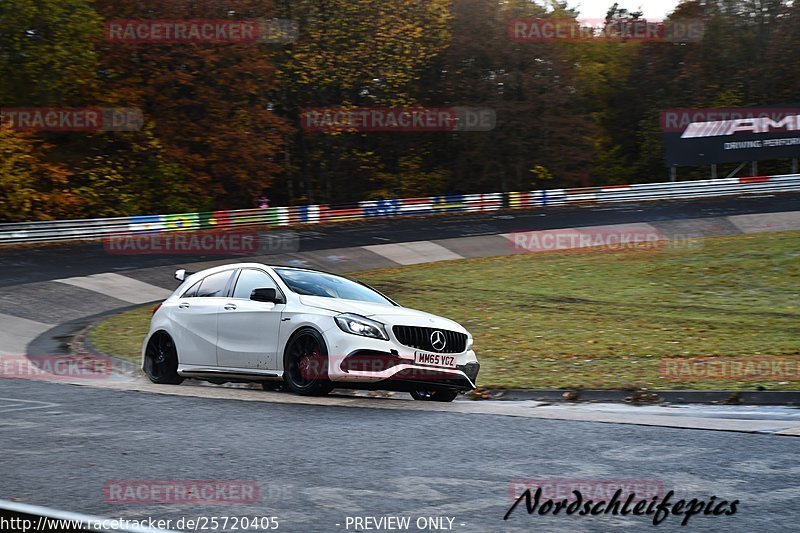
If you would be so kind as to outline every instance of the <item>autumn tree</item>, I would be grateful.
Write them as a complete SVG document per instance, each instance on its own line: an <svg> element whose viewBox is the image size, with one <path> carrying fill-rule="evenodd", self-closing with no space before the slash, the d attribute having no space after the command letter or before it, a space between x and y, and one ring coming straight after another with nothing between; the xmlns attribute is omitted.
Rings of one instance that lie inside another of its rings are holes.
<svg viewBox="0 0 800 533"><path fill-rule="evenodd" d="M588 181L587 163L592 158L592 147L588 139L594 124L586 118L576 64L566 53L563 43L520 42L509 39L508 26L512 19L557 16L563 19L574 15L570 12L548 13L541 7L527 1L462 0L454 4L452 30L453 40L429 71L419 89L431 99L438 99L450 105L488 107L497 113L497 125L492 132L464 132L437 139L436 158L453 171L447 189L468 192L530 189L539 185L532 170L539 169L554 177L551 187L585 185Z"/></svg>
<svg viewBox="0 0 800 533"><path fill-rule="evenodd" d="M0 109L12 107L79 106L92 91L96 75L96 55L91 44L101 30L100 20L86 0L15 0L0 3ZM55 150L59 136L39 133L14 131L0 120L0 219L10 221L69 218L86 205L72 191L70 168L59 157Z"/></svg>
<svg viewBox="0 0 800 533"><path fill-rule="evenodd" d="M314 107L361 106L368 107L391 107L430 103L419 100L412 90L422 73L450 41L450 0L411 2L406 0L299 0L283 3L278 16L299 21L300 38L276 57L281 85L279 111L297 125L302 109ZM364 197L371 182L379 188L374 182L376 174L399 172L398 152L408 139L397 133L365 133L330 134L298 131L291 148L293 164L285 188L293 190L300 201L343 201Z"/></svg>
<svg viewBox="0 0 800 533"><path fill-rule="evenodd" d="M282 170L283 145L290 128L273 111L276 86L275 73L270 56L270 44L263 42L226 43L222 42L124 43L111 41L96 44L101 56L102 86L108 99L121 105L141 108L155 136L162 144L166 160L178 164L193 179L184 196L193 199L195 207L245 208L255 206L255 200ZM98 0L94 3L105 19L166 20L212 19L217 20L260 20L274 15L271 0Z"/></svg>
<svg viewBox="0 0 800 533"><path fill-rule="evenodd" d="M91 43L102 34L101 19L92 8L89 0L8 0L0 3L0 107L49 106L77 106L83 104L86 92L92 90L96 80L97 55Z"/></svg>
<svg viewBox="0 0 800 533"><path fill-rule="evenodd" d="M48 147L30 133L18 132L0 125L0 222L50 219L70 216L81 202L69 189L70 171L62 164L46 162Z"/></svg>
<svg viewBox="0 0 800 533"><path fill-rule="evenodd" d="M124 215L192 209L202 205L192 194L188 175L179 164L170 160L150 127L138 132L18 132L7 129L3 131L0 182L3 199L3 218L10 220L42 219ZM98 81L102 74L94 45L102 36L102 20L86 0L42 1L13 0L0 6L0 107L88 107L126 105L112 92L102 93Z"/></svg>
<svg viewBox="0 0 800 533"><path fill-rule="evenodd" d="M59 132L3 131L0 140L0 191L5 219L104 216L250 207L266 188L274 203L335 203L388 197L503 191L665 180L667 173L659 123L660 110L675 107L717 107L792 104L799 100L800 6L788 0L689 0L680 3L671 18L703 20L706 32L697 42L519 42L508 38L508 24L513 18L575 18L580 14L563 1L538 3L527 0L433 0L421 3L398 0L227 0L8 0L0 4L0 107L129 107L142 109L145 121L140 131ZM491 108L498 121L492 132L310 132L298 127L302 109L342 106L387 108L401 106ZM295 20L301 30L296 42L193 42L127 43L103 37L104 20L260 20L274 17ZM649 14L627 12L610 2L607 23ZM761 172L786 171L786 162L764 162ZM682 170L682 177L707 177L708 168ZM720 165L721 176L733 169Z"/></svg>

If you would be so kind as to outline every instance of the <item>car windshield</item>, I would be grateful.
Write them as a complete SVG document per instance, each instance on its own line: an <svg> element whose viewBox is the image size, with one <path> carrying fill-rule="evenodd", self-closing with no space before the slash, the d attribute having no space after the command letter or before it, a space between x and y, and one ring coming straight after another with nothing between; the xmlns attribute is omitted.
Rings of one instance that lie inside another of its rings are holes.
<svg viewBox="0 0 800 533"><path fill-rule="evenodd" d="M318 272L288 269L275 269L275 271L289 288L297 294L304 295L343 299L387 305L395 305L390 300L374 290L364 285L342 277Z"/></svg>

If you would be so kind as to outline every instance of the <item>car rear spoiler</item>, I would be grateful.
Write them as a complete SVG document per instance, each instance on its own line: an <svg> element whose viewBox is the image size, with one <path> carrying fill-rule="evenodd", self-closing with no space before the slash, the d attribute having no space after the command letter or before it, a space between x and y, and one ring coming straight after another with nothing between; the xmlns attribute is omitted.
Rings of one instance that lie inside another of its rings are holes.
<svg viewBox="0 0 800 533"><path fill-rule="evenodd" d="M193 272L189 272L185 269L179 269L175 272L174 277L175 279L181 282L186 281L184 280L195 273Z"/></svg>

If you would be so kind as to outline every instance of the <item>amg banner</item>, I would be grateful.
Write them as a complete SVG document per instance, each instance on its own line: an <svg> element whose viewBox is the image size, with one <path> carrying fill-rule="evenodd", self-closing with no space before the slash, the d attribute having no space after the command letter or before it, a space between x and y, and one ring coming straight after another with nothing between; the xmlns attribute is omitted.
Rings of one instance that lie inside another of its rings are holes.
<svg viewBox="0 0 800 533"><path fill-rule="evenodd" d="M669 109L661 112L661 127L665 144L667 166L679 166L779 159L800 157L800 104L779 107L696 109Z"/></svg>

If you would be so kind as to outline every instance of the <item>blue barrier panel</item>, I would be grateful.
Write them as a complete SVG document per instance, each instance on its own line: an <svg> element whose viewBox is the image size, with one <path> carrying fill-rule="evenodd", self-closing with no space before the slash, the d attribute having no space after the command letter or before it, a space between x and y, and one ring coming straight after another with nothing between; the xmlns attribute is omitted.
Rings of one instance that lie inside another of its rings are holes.
<svg viewBox="0 0 800 533"><path fill-rule="evenodd" d="M129 218L129 231L135 232L138 234L150 234L157 233L164 230L165 226L160 215L147 215L145 216L134 216Z"/></svg>
<svg viewBox="0 0 800 533"><path fill-rule="evenodd" d="M401 199L386 199L384 200L368 201L360 202L363 211L364 217L392 217L398 215L401 203Z"/></svg>

